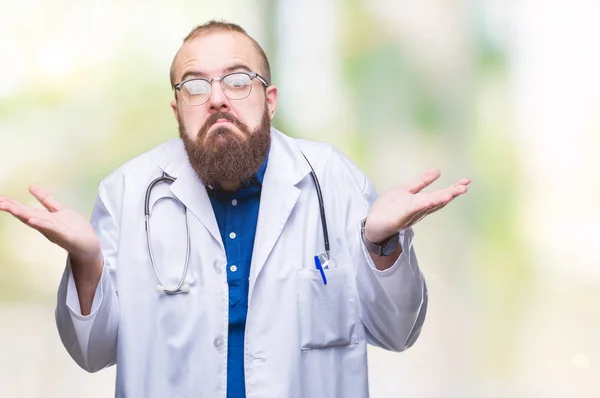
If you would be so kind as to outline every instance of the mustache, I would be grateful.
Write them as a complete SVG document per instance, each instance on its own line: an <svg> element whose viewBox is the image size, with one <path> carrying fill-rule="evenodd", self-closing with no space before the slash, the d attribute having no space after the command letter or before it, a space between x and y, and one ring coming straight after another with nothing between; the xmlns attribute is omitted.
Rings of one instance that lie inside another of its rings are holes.
<svg viewBox="0 0 600 398"><path fill-rule="evenodd" d="M221 119L226 120L234 124L239 129L243 131L245 126L245 125L231 114L229 112L219 111L209 116L200 131L201 132L200 136L204 136L210 127L214 124Z"/></svg>

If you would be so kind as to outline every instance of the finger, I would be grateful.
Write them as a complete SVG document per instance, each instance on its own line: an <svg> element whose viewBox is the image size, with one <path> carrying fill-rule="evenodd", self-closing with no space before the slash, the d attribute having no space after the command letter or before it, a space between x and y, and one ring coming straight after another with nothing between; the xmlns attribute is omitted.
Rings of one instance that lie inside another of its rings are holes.
<svg viewBox="0 0 600 398"><path fill-rule="evenodd" d="M442 202L446 201L447 202L458 196L462 195L468 191L468 187L466 185L458 184L454 184L454 185L441 189L427 193L420 193L419 195L424 197L421 200L427 199L426 200L430 201L429 206L435 206Z"/></svg>
<svg viewBox="0 0 600 398"><path fill-rule="evenodd" d="M468 186L466 185L458 184L447 188L445 191L449 194L454 198L463 194L467 192L468 190Z"/></svg>
<svg viewBox="0 0 600 398"><path fill-rule="evenodd" d="M57 212L64 208L54 197L52 194L40 186L36 185L32 185L29 189L30 193L48 210L52 212Z"/></svg>
<svg viewBox="0 0 600 398"><path fill-rule="evenodd" d="M415 208L410 216L409 220L408 225L413 225L424 217L431 212L431 210L439 206L446 204L453 199L449 196L444 196L439 198L433 198L428 200L424 200ZM428 196L433 196L429 192Z"/></svg>
<svg viewBox="0 0 600 398"><path fill-rule="evenodd" d="M465 185L453 185L453 186L443 189L427 193L422 193L418 194L419 200L423 202L420 204L419 209L424 209L428 211L432 209L439 210L439 208L445 206L452 201L457 197L467 192L469 188Z"/></svg>
<svg viewBox="0 0 600 398"><path fill-rule="evenodd" d="M449 189L443 189L430 192L423 192L415 195L416 202L413 208L413 212L417 213L425 210L425 211L441 204L445 204L450 202L454 198L453 191ZM457 192L460 189L456 188Z"/></svg>
<svg viewBox="0 0 600 398"><path fill-rule="evenodd" d="M428 186L433 182L438 179L441 173L437 168L432 168L425 171L406 185L404 187L410 192L414 194L419 192L423 189Z"/></svg>
<svg viewBox="0 0 600 398"><path fill-rule="evenodd" d="M445 202L447 203L442 203L432 207L427 208L415 214L410 220L405 228L411 227L419 222L427 216L438 211L439 210L445 207L449 202Z"/></svg>
<svg viewBox="0 0 600 398"><path fill-rule="evenodd" d="M454 184L452 185L456 186L460 185L465 186L469 185L471 183L471 179L469 178L462 178L459 180Z"/></svg>
<svg viewBox="0 0 600 398"><path fill-rule="evenodd" d="M421 210L413 215L406 224L403 228L404 229L410 228L411 227L421 220L423 218L424 218L427 213L426 214L426 210Z"/></svg>
<svg viewBox="0 0 600 398"><path fill-rule="evenodd" d="M449 202L445 203L443 203L433 207L427 210L425 216L432 214L440 210L446 206Z"/></svg>
<svg viewBox="0 0 600 398"><path fill-rule="evenodd" d="M9 198L6 198L0 201L0 210L5 211L17 218L21 221L26 223L28 219L35 216L40 210L36 209L32 207L21 203Z"/></svg>

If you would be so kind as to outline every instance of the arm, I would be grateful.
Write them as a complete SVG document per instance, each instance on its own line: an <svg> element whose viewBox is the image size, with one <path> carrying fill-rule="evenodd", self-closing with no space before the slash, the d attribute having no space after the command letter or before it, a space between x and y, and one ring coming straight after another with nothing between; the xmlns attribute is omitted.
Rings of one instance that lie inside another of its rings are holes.
<svg viewBox="0 0 600 398"><path fill-rule="evenodd" d="M418 337L425 318L428 301L426 284L419 267L413 245L414 234L411 227L423 217L440 209L456 197L466 192L470 179L462 179L450 187L429 193L419 192L439 177L439 171L430 170L408 185L396 187L379 198L370 182L350 160L341 155L345 171L349 171L352 179L345 179L344 185L353 187L351 197L360 196L362 200L350 199L343 216L347 220L346 237L356 269L356 282L359 298L360 315L366 330L368 342L388 350L401 351L411 346ZM360 222L366 216L365 237L372 242L380 242L399 232L399 245L391 256L383 257L368 251L362 240Z"/></svg>
<svg viewBox="0 0 600 398"><path fill-rule="evenodd" d="M380 256L374 253L369 252L371 259L375 265L377 269L381 271L390 268L398 259L402 253L402 246L399 242L394 252L389 256Z"/></svg>
<svg viewBox="0 0 600 398"><path fill-rule="evenodd" d="M89 315L91 311L93 300L103 269L103 261L102 254L98 252L98 257L94 259L83 259L70 255L70 264L76 288L82 315Z"/></svg>
<svg viewBox="0 0 600 398"><path fill-rule="evenodd" d="M116 363L116 348L119 317L119 308L117 292L114 279L118 237L118 227L113 208L105 198L105 186L101 185L92 216L91 224L101 243L101 253L94 263L82 264L74 255L69 255L61 283L59 287L56 311L56 323L63 344L73 359L84 369L91 373Z"/></svg>
<svg viewBox="0 0 600 398"><path fill-rule="evenodd" d="M81 367L89 371L95 371L115 362L117 329L119 315L116 294L107 267L114 263L118 233L118 229L110 210L103 198L102 185L92 218L92 224L76 212L62 205L49 193L39 186L30 186L30 192L46 209L39 209L19 202L7 197L0 197L0 211L9 213L20 221L43 234L48 240L66 250L69 255L66 269L59 288L56 318L60 336L68 352Z"/></svg>
<svg viewBox="0 0 600 398"><path fill-rule="evenodd" d="M361 319L365 327L368 342L383 349L400 352L413 345L418 337L424 322L427 309L427 290L424 278L420 270L413 244L414 234L412 228L400 231L398 248L391 256L383 257L369 252L362 242L359 222L349 226L347 232L352 254L357 268L356 277ZM356 210L356 218L364 217L377 197L370 183L366 181L365 188L362 193L365 200L361 209Z"/></svg>

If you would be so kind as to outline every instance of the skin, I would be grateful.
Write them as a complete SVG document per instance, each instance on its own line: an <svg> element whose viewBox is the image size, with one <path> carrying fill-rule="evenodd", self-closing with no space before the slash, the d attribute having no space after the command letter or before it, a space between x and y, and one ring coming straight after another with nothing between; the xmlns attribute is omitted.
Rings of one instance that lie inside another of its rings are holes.
<svg viewBox="0 0 600 398"><path fill-rule="evenodd" d="M179 82L194 77L217 78L231 72L240 71L256 72L262 75L260 57L249 38L237 32L218 31L203 35L183 45L179 51L175 61L175 81ZM179 92L177 100L170 101L176 120L183 125L188 136L193 139L211 114L220 111L228 112L245 124L253 131L259 125L266 105L269 117L273 118L276 110L278 95L277 87L272 85L263 90L264 85L254 78L252 90L249 96L242 100L232 100L225 96L220 86L220 82L213 82L211 95L205 104L198 106L188 106L180 97ZM242 140L248 139L236 126L226 120L212 125L208 131L207 138L218 125L225 126L235 133ZM241 181L219 181L219 185L225 190L234 191L239 188Z"/></svg>
<svg viewBox="0 0 600 398"><path fill-rule="evenodd" d="M8 197L0 196L0 211L8 213L27 225L43 234L47 239L65 249L69 255L83 315L89 315L95 292L103 267L103 258L99 240L88 220L78 213L62 205L43 187L32 185L29 192L45 207L40 209L21 203ZM471 179L464 178L445 188L429 192L422 191L440 177L438 169L429 169L407 184L398 186L385 193L373 205L368 216L365 228L366 238L373 242L379 242L400 231L410 227L425 217L441 209L457 197L466 193ZM175 82L194 76L214 78L236 70L248 70L260 73L260 58L249 39L236 32L217 31L206 34L186 43L180 48L175 63ZM218 82L213 82L211 98L204 104L196 107L187 106L181 99L170 102L177 122L183 123L186 133L195 136L210 115L218 111L228 111L253 130L257 127L266 105L270 119L274 117L277 105L278 92L276 86L270 86L265 90L263 85L255 79L252 91L248 98L235 101L228 99L223 93ZM389 268L402 253L399 245L395 253L387 257L370 254L376 266L380 271ZM208 134L219 124L227 126L242 140L248 139L235 126L227 121L213 125ZM239 187L241 181L220 181L221 188L233 191Z"/></svg>

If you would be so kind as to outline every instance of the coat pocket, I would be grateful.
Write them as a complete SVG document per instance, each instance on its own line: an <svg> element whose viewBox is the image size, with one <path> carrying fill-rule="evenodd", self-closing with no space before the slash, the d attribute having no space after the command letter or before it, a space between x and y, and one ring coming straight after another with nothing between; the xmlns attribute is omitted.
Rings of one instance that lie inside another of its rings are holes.
<svg viewBox="0 0 600 398"><path fill-rule="evenodd" d="M355 299L351 289L350 277L345 268L325 270L327 282L325 285L319 270L310 269L300 269L298 275L298 301L301 349L304 350L337 346L343 346L357 343Z"/></svg>

